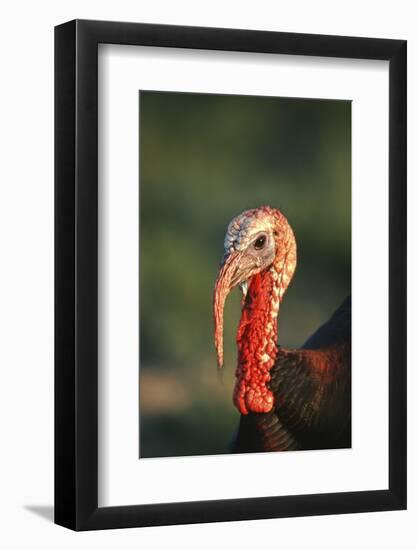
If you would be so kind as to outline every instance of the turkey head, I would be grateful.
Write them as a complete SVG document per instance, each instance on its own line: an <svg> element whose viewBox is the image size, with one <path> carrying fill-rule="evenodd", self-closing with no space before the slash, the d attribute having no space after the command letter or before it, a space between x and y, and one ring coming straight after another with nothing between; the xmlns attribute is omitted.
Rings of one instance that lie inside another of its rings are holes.
<svg viewBox="0 0 417 550"><path fill-rule="evenodd" d="M296 244L293 232L285 216L279 210L266 206L246 211L234 218L229 224L224 241L224 255L215 285L214 299L215 343L219 368L223 365L223 314L226 297L233 288L239 285L243 292L242 313L237 334L238 362L233 400L241 414L270 412L274 405L274 398L268 387L270 376L269 372L274 365L278 351L277 338L278 334L277 321L280 303L294 273L296 266Z"/></svg>

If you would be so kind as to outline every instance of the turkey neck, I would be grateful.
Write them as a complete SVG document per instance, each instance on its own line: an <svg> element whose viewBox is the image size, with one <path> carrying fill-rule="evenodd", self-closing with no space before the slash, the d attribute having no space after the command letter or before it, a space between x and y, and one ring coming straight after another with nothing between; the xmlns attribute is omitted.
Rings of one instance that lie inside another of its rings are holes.
<svg viewBox="0 0 417 550"><path fill-rule="evenodd" d="M277 321L279 309L279 294L278 275L274 267L252 277L244 304L237 334L238 356L238 364L236 372L236 382L234 392L234 403L242 414L248 414L248 412L269 412L273 406L274 398L267 385L271 378L269 372L275 363L278 349L277 343L278 327Z"/></svg>
<svg viewBox="0 0 417 550"><path fill-rule="evenodd" d="M296 262L296 250L295 241L291 232L289 240L283 254L277 257L271 267L253 276L250 281L237 333L238 361L233 399L236 406L241 414L270 412L274 406L274 394L268 389L268 384L271 380L270 371L275 364L278 352L278 315L281 301L295 270Z"/></svg>

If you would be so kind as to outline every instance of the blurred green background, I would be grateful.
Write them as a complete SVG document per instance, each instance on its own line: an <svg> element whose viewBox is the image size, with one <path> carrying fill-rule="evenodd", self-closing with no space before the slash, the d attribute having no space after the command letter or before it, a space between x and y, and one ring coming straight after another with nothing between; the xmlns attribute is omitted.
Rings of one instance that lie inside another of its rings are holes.
<svg viewBox="0 0 417 550"><path fill-rule="evenodd" d="M351 225L351 102L340 101L155 92L140 92L140 457L175 456L225 453L238 423L238 414L232 403L232 395L236 357L235 335L240 314L240 292L236 289L227 300L225 314L225 366L221 373L217 371L213 340L212 291L223 249L223 239L229 220L244 210L266 204L281 209L293 227L298 244L298 262L296 274L284 298L279 317L279 341L282 346L298 347L327 319L350 291Z"/></svg>

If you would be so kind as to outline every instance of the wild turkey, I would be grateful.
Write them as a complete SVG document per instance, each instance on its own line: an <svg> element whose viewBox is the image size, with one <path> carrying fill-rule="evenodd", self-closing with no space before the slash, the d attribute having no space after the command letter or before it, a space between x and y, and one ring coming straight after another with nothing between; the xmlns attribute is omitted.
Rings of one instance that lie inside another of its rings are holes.
<svg viewBox="0 0 417 550"><path fill-rule="evenodd" d="M233 452L279 451L350 447L351 443L351 303L349 297L327 322L314 333L300 349L285 349L278 346L278 313L282 299L296 268L296 242L292 229L284 215L279 210L265 206L260 208L246 211L235 218L229 224L224 243L225 252L216 283L214 298L215 342L219 368L223 363L223 311L226 298L231 289L239 284L243 293L241 318L237 334L238 360L233 400L241 415L239 428L232 448Z"/></svg>

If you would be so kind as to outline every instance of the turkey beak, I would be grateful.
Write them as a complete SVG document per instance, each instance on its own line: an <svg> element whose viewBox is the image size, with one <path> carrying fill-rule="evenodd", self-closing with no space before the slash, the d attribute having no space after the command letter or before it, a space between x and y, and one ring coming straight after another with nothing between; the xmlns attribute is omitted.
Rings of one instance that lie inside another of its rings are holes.
<svg viewBox="0 0 417 550"><path fill-rule="evenodd" d="M241 252L232 252L224 257L216 280L214 294L214 310L215 332L215 344L217 355L218 368L223 366L223 320L224 306L227 296L234 286L236 286L239 282L238 278L236 277L242 254Z"/></svg>

